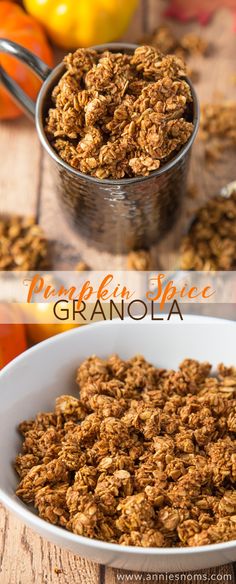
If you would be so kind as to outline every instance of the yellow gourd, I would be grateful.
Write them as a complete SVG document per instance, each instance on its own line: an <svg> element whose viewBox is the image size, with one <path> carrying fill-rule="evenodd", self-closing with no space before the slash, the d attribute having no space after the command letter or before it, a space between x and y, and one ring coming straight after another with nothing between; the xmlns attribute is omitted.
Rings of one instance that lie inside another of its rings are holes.
<svg viewBox="0 0 236 584"><path fill-rule="evenodd" d="M24 0L24 5L27 11L37 19L45 28L50 38L59 46L65 49L75 49L80 46L84 47L111 42L120 38L126 30L139 0Z"/></svg>

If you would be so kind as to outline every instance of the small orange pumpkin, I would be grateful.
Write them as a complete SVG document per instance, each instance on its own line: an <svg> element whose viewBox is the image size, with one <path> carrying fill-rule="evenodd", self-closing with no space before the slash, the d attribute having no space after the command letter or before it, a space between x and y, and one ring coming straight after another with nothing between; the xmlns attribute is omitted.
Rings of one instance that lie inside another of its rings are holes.
<svg viewBox="0 0 236 584"><path fill-rule="evenodd" d="M27 349L26 332L24 324L20 323L16 324L20 317L20 314L18 309L12 305L8 305L5 303L0 303L0 370L13 359L18 355Z"/></svg>
<svg viewBox="0 0 236 584"><path fill-rule="evenodd" d="M51 67L53 63L52 51L49 45L44 32L41 27L32 16L26 14L20 6L12 2L0 0L0 37L13 41L27 48L38 56ZM41 83L37 78L26 66L10 56L0 53L0 64L5 70L20 86L32 99L35 99L40 88ZM9 95L7 91L0 85L0 120L15 118L23 114Z"/></svg>

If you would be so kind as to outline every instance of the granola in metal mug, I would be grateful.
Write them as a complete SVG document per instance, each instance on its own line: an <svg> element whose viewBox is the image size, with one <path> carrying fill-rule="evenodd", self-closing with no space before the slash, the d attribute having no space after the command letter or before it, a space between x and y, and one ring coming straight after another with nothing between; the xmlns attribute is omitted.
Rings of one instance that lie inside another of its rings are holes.
<svg viewBox="0 0 236 584"><path fill-rule="evenodd" d="M71 166L84 173L102 179L119 179L137 176L147 176L175 155L188 140L193 132L192 113L192 98L190 86L185 79L186 73L185 65L181 58L174 55L163 55L158 49L148 46L139 46L132 55L108 52L100 53L92 49L78 49L75 53L67 55L64 60L66 71L54 88L52 94L52 103L45 122L45 128L49 139L59 156Z"/></svg>

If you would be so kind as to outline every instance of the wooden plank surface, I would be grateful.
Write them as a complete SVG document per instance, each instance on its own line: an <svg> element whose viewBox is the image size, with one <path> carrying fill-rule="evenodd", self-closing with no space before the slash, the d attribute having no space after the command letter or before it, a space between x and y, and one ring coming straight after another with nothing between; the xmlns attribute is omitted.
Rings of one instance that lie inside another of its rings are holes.
<svg viewBox="0 0 236 584"><path fill-rule="evenodd" d="M0 124L0 153L2 163L0 173L0 212L19 212L37 215L54 248L54 268L73 268L81 256L94 268L98 269L108 265L112 268L126 267L126 259L118 257L113 258L107 254L98 256L86 248L85 244L71 232L61 212L56 199L50 165L47 155L42 152L33 125L24 118L16 122ZM1 506L0 514L0 584L115 584L122 579L117 574L124 575L123 581L136 581L135 574L99 567L49 543L34 533ZM233 34L230 14L225 10L216 15L210 26L200 32L212 41L214 48L211 58L194 58L194 68L201 71L200 78L196 86L200 100L210 100L217 97L217 91L231 97L235 97L235 88L230 79L231 74L236 72L235 57L236 38ZM155 267L173 267L177 261L175 251L181 230L185 227L191 213L200 203L216 193L220 187L234 178L235 157L227 153L222 161L214 165L214 172L205 163L202 145L198 141L194 148L191 167L190 184L195 185L199 194L198 200L187 199L183 216L174 233L153 251ZM125 40L134 41L140 38L143 33L151 30L160 23L162 10L165 4L162 0L141 0L139 9ZM215 574L226 575L225 581L233 584L233 567L229 566L221 569L214 569ZM174 29L180 33L189 29L200 30L196 24L185 26L174 23ZM142 575L141 581L145 581L146 576Z"/></svg>
<svg viewBox="0 0 236 584"><path fill-rule="evenodd" d="M1 506L0 519L0 530L2 541L0 548L0 584L98 584L100 581L99 575L100 569L98 565L67 552L63 552L60 548L51 544L34 533L21 522L10 514Z"/></svg>
<svg viewBox="0 0 236 584"><path fill-rule="evenodd" d="M0 154L1 158L0 173L0 213L15 213L17 212L28 215L35 215L37 212L37 208L39 200L39 193L41 173L41 169L42 151L33 125L26 117L12 121L1 122L0 127Z"/></svg>

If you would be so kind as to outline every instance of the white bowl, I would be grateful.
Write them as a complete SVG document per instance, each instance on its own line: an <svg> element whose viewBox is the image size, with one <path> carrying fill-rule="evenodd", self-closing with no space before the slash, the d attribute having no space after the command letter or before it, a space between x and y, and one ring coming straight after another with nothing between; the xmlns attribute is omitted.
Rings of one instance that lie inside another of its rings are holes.
<svg viewBox="0 0 236 584"><path fill-rule="evenodd" d="M115 352L125 359L138 353L143 354L150 362L162 367L175 368L186 357L210 361L214 366L221 362L230 365L236 363L236 323L215 319L196 317L185 317L183 322L151 322L148 318L138 322L130 320L97 323L61 334L41 343L27 351L8 365L0 374L0 442L1 446L0 467L0 500L28 525L44 537L58 545L96 562L123 569L153 572L172 572L207 568L236 560L236 541L193 548L142 548L125 546L98 541L76 535L59 527L54 526L41 519L14 495L17 480L12 463L21 443L16 427L21 420L33 417L38 411L45 411L53 407L55 397L63 393L77 393L74 380L76 369L82 360L94 353L103 358Z"/></svg>

